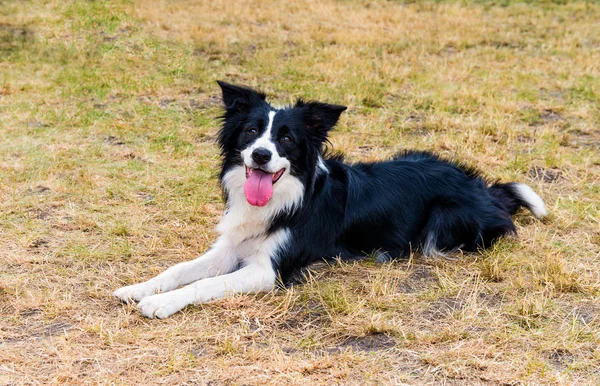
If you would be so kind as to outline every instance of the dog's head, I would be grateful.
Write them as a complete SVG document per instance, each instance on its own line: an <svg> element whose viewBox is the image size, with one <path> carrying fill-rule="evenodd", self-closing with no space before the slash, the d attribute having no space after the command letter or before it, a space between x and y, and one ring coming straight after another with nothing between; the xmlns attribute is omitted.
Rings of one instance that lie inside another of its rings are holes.
<svg viewBox="0 0 600 386"><path fill-rule="evenodd" d="M221 180L229 172L236 168L244 171L243 189L247 202L255 206L266 206L271 199L279 194L285 195L288 186L301 184L304 189L313 181L318 168L324 143L327 139L328 131L332 129L346 107L318 102L306 102L299 100L295 105L282 108L275 108L265 101L265 95L246 87L241 87L218 81L222 90L225 109L223 125L219 133L219 142L224 159Z"/></svg>

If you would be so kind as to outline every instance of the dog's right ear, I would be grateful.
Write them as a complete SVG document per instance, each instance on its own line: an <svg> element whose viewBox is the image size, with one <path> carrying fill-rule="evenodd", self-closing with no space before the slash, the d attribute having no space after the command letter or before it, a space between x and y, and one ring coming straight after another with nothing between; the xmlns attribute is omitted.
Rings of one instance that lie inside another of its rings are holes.
<svg viewBox="0 0 600 386"><path fill-rule="evenodd" d="M265 100L265 94L256 91L250 88L246 87L233 85L219 80L216 80L222 90L223 100L226 111L234 113L241 113L248 112L253 107L258 105Z"/></svg>
<svg viewBox="0 0 600 386"><path fill-rule="evenodd" d="M330 104L314 101L306 102L299 98L294 107L300 111L303 115L306 126L314 139L321 143L327 139L328 131L332 129L336 124L342 112L346 110L346 106Z"/></svg>

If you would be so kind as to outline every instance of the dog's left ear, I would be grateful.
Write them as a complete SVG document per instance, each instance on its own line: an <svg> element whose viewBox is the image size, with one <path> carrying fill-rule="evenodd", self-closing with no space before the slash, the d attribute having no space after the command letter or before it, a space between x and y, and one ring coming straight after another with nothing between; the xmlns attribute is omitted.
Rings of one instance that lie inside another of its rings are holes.
<svg viewBox="0 0 600 386"><path fill-rule="evenodd" d="M346 106L330 104L319 102L305 102L302 100L298 100L294 107L302 110L306 126L320 139L325 139L327 135L327 132L333 128L339 119L341 113L347 109Z"/></svg>
<svg viewBox="0 0 600 386"><path fill-rule="evenodd" d="M225 110L233 112L248 112L253 107L265 100L265 94L258 92L250 88L242 86L238 86L218 80L217 81L222 90L223 100L225 106Z"/></svg>

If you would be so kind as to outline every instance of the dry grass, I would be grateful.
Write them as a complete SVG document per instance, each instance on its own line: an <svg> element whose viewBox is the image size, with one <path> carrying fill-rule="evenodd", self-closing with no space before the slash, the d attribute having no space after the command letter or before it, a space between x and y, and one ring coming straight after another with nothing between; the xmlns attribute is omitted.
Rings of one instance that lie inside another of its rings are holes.
<svg viewBox="0 0 600 386"><path fill-rule="evenodd" d="M600 6L594 2L410 2L378 1L275 2L259 1L229 2L69 1L0 1L0 384L471 384L598 384L600 364L600 29ZM143 319L132 307L120 305L109 296L115 288L151 277L174 263L194 257L210 245L222 206L216 180L218 156L214 141L220 105L215 78L261 87L282 104L300 96L351 106L331 141L354 160L379 160L404 147L430 149L483 169L490 178L528 182L545 198L552 216L541 223L525 213L516 217L520 238L504 241L481 255L458 256L458 261L424 261L421 257L385 265L368 262L315 267L306 284L272 294L243 296L191 308L164 321Z"/></svg>

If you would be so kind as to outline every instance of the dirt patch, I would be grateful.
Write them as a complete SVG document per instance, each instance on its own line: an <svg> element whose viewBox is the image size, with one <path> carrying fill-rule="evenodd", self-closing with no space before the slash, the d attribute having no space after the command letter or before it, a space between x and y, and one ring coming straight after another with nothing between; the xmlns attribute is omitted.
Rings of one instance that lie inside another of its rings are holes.
<svg viewBox="0 0 600 386"><path fill-rule="evenodd" d="M314 301L310 301L304 306L295 308L289 311L289 317L286 318L281 325L282 328L293 330L303 330L310 326L318 326L323 324L326 318L327 314L321 303Z"/></svg>
<svg viewBox="0 0 600 386"><path fill-rule="evenodd" d="M384 334L376 334L374 335L370 335L358 337L359 336L348 338L340 347L346 348L347 347L351 347L354 352L373 352L391 349L397 345L394 339Z"/></svg>
<svg viewBox="0 0 600 386"><path fill-rule="evenodd" d="M374 146L368 145L364 145L360 146L357 146L355 151L353 153L361 155L366 155L371 153L374 148Z"/></svg>
<svg viewBox="0 0 600 386"><path fill-rule="evenodd" d="M42 238L40 238L32 241L28 246L30 248L39 248L47 245L48 243L48 241Z"/></svg>
<svg viewBox="0 0 600 386"><path fill-rule="evenodd" d="M144 158L138 155L131 151L124 153L121 158L125 160L137 160L143 162L148 162Z"/></svg>
<svg viewBox="0 0 600 386"><path fill-rule="evenodd" d="M50 210L46 209L42 209L36 208L34 209L30 209L28 212L31 218L34 218L39 220L43 220L47 219L50 215L51 214Z"/></svg>
<svg viewBox="0 0 600 386"><path fill-rule="evenodd" d="M569 146L576 148L583 147L595 147L600 149L600 130L593 130L588 132L577 129L574 129L567 131L564 142Z"/></svg>
<svg viewBox="0 0 600 386"><path fill-rule="evenodd" d="M547 123L558 121L563 121L565 120L563 116L562 116L557 112L551 109L545 109L540 115L540 120L541 118L542 122Z"/></svg>
<svg viewBox="0 0 600 386"><path fill-rule="evenodd" d="M68 330L72 329L72 325L71 324L59 322L60 323L54 323L46 327L46 328L43 334L45 336L53 336L66 333Z"/></svg>
<svg viewBox="0 0 600 386"><path fill-rule="evenodd" d="M189 107L193 109L206 109L211 108L218 107L222 106L221 98L215 95L211 95L206 98L207 99L202 100L192 99L189 100Z"/></svg>
<svg viewBox="0 0 600 386"><path fill-rule="evenodd" d="M518 135L516 138L517 142L522 143L534 143L535 141L535 139L530 136L524 135Z"/></svg>
<svg viewBox="0 0 600 386"><path fill-rule="evenodd" d="M542 181L546 183L551 183L556 181L562 178L562 170L554 168L552 169L547 169L540 167L533 167L529 170L528 174L532 179Z"/></svg>
<svg viewBox="0 0 600 386"><path fill-rule="evenodd" d="M10 51L17 48L22 45L27 41L31 40L33 36L32 32L27 26L21 25L14 25L10 24L0 23L0 51Z"/></svg>
<svg viewBox="0 0 600 386"><path fill-rule="evenodd" d="M486 292L482 292L478 294L478 298L480 302L485 304L487 306L492 308L501 306L504 302L504 298L498 293L491 294Z"/></svg>
<svg viewBox="0 0 600 386"><path fill-rule="evenodd" d="M162 99L159 101L159 105L162 107L165 107L170 105L177 101L175 100L177 99L164 98L166 99Z"/></svg>
<svg viewBox="0 0 600 386"><path fill-rule="evenodd" d="M548 362L555 370L562 371L566 369L568 365L574 361L574 355L566 349L556 349L549 353L547 357Z"/></svg>
<svg viewBox="0 0 600 386"><path fill-rule="evenodd" d="M41 196L50 194L51 193L51 189L47 187L40 185L37 186L29 189L28 192L29 194L33 194Z"/></svg>
<svg viewBox="0 0 600 386"><path fill-rule="evenodd" d="M423 137L428 135L433 131L432 128L421 124L417 124L412 128L408 131L408 135L415 137Z"/></svg>
<svg viewBox="0 0 600 386"><path fill-rule="evenodd" d="M555 124L559 122L566 122L566 120L561 114L554 110L550 109L539 110L539 109L529 106L524 106L521 111L523 120L530 126L534 127L552 124Z"/></svg>
<svg viewBox="0 0 600 386"><path fill-rule="evenodd" d="M42 313L42 310L39 308L29 308L24 310L19 313L20 316L23 317L29 318L40 314Z"/></svg>
<svg viewBox="0 0 600 386"><path fill-rule="evenodd" d="M216 142L216 135L209 134L205 133L197 133L194 137L195 141L198 143L212 143Z"/></svg>
<svg viewBox="0 0 600 386"><path fill-rule="evenodd" d="M586 305L588 306L581 306L576 308L573 312L575 319L585 324L589 324L595 321L598 317L598 311L592 306Z"/></svg>
<svg viewBox="0 0 600 386"><path fill-rule="evenodd" d="M5 343L16 343L26 341L31 339L35 339L40 340L44 338L51 337L64 334L73 328L71 324L63 322L57 322L49 325L40 330L27 334L19 336L6 338L3 342L0 342L0 344ZM38 309L32 309L30 310L26 310L21 313L21 316L34 317L41 313Z"/></svg>
<svg viewBox="0 0 600 386"><path fill-rule="evenodd" d="M404 293L410 294L417 293L427 290L437 283L437 278L433 273L431 269L425 266L416 266L411 272L409 277L405 280L399 283L398 290L399 288L399 292Z"/></svg>
<svg viewBox="0 0 600 386"><path fill-rule="evenodd" d="M103 141L107 144L110 145L118 146L126 144L125 143L125 142L119 138L115 136L110 135L110 136L105 137Z"/></svg>
<svg viewBox="0 0 600 386"><path fill-rule="evenodd" d="M445 46L440 50L436 53L440 56L450 56L455 54L459 52L459 51L456 47L452 46Z"/></svg>
<svg viewBox="0 0 600 386"><path fill-rule="evenodd" d="M153 194L144 192L138 192L136 195L138 199L139 199L145 203L147 204L148 203L154 202L155 198L155 197Z"/></svg>
<svg viewBox="0 0 600 386"><path fill-rule="evenodd" d="M489 39L484 39L483 41L479 43L479 45L484 46L492 47L498 49L502 48L515 49L521 49L525 46L523 42L519 41L513 41ZM468 48L472 48L474 47L470 47Z"/></svg>
<svg viewBox="0 0 600 386"><path fill-rule="evenodd" d="M539 97L542 99L560 101L564 101L565 97L564 93L560 91L551 91L544 88L541 88L538 93Z"/></svg>
<svg viewBox="0 0 600 386"><path fill-rule="evenodd" d="M105 42L113 42L130 35L129 33L129 29L127 28L120 28L118 31L119 33L112 35L107 35L106 32L101 32L100 35L104 37L101 39Z"/></svg>
<svg viewBox="0 0 600 386"><path fill-rule="evenodd" d="M288 318L283 322L282 327L292 330L302 328L308 323L311 321L309 319L306 314L296 313L293 316Z"/></svg>
<svg viewBox="0 0 600 386"><path fill-rule="evenodd" d="M351 336L349 337L339 345L311 350L312 351L325 355L332 355L342 353L349 349L353 352L358 353L369 353L389 350L393 348L397 345L394 339L384 334L373 334L375 335L357 336ZM294 354L301 350L289 347L281 349L282 351L288 354Z"/></svg>
<svg viewBox="0 0 600 386"><path fill-rule="evenodd" d="M414 123L420 123L425 122L427 118L425 114L417 112L412 112L406 117L405 122ZM416 130L420 133L418 134L423 134L427 132L426 128L421 130Z"/></svg>
<svg viewBox="0 0 600 386"><path fill-rule="evenodd" d="M190 354L195 358L199 358L204 356L208 354L207 353L206 349L199 345L194 347L190 350Z"/></svg>
<svg viewBox="0 0 600 386"><path fill-rule="evenodd" d="M181 93L185 95L177 95L162 97L158 97L151 95L143 95L138 97L138 101L152 105L156 105L163 108L173 107L182 109L188 112L196 110L205 110L212 109L223 106L221 98L217 95L197 95L198 90L190 91L189 89ZM189 94L196 94L196 97L190 97Z"/></svg>
<svg viewBox="0 0 600 386"><path fill-rule="evenodd" d="M458 310L462 309L463 305L461 300L457 298L453 297L445 297L439 299L431 304L421 315L425 319L431 321L435 321L440 320L445 318L454 312Z"/></svg>
<svg viewBox="0 0 600 386"><path fill-rule="evenodd" d="M31 128L45 128L50 127L50 125L44 122L36 121L29 121L31 122L27 122L27 126Z"/></svg>

